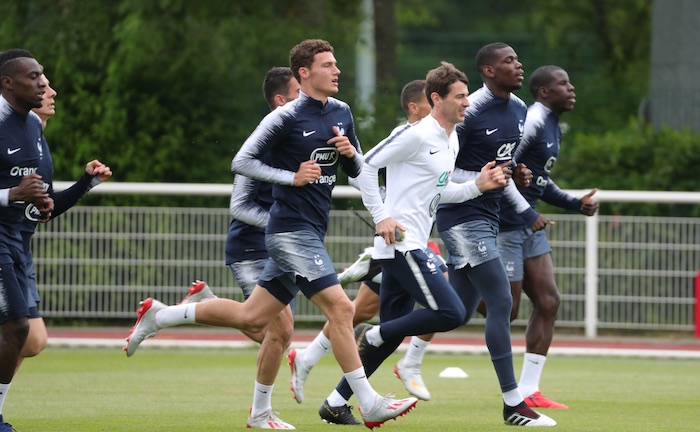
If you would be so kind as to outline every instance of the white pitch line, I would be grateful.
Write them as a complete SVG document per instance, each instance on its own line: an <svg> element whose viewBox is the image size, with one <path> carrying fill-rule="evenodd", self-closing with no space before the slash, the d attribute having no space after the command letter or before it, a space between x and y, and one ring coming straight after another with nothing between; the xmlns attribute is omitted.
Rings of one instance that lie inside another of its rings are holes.
<svg viewBox="0 0 700 432"><path fill-rule="evenodd" d="M573 347L551 347L549 353L556 355L581 356L632 357L655 358L700 359L700 350L629 349L623 348ZM251 348L259 345L253 341L202 340L151 339L142 342L142 347L179 348L208 348L212 349L231 348ZM89 338L57 338L49 338L48 345L56 347L84 347L121 348L125 346L125 342L121 339ZM435 343L428 346L428 351L433 353L466 354L489 354L485 345L456 344L445 344ZM309 342L293 342L291 348L305 348ZM513 347L513 354L521 354L525 352L525 347ZM398 351L404 351L408 348L408 344L404 343L399 346Z"/></svg>

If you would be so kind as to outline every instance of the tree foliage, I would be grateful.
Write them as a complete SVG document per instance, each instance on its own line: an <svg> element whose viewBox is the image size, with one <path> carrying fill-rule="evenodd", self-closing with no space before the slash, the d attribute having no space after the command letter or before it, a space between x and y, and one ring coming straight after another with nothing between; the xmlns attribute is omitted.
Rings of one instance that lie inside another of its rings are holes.
<svg viewBox="0 0 700 432"><path fill-rule="evenodd" d="M44 66L47 75L58 92L56 117L49 122L46 133L54 156L57 179L77 178L88 160L98 158L111 166L116 181L181 182L230 182L230 159L267 110L261 91L262 76L271 66L288 65L289 48L303 39L317 37L329 40L339 53L350 54L357 34L354 2L349 0L329 2L317 0L263 2L202 0L195 2L180 0L141 1L137 0L62 0L32 0L25 2L5 2L0 7L1 36L5 48L19 46L30 49Z"/></svg>
<svg viewBox="0 0 700 432"><path fill-rule="evenodd" d="M688 130L678 131L665 128L658 132L650 125L641 124L636 121L629 121L624 129L599 134L593 133L577 133L572 136L565 135L562 145L562 151L553 170L552 177L561 188L589 189L594 187L611 190L697 191L696 167L700 164L700 136ZM626 214L668 216L700 216L700 210L697 206L677 205L646 205L614 203L606 203L601 210L603 214L621 213ZM553 208L546 207L548 212L558 212Z"/></svg>
<svg viewBox="0 0 700 432"><path fill-rule="evenodd" d="M57 113L45 131L55 159L57 180L77 179L87 161L98 157L113 168L115 181L229 183L231 158L268 109L261 96L261 79L270 66L287 65L289 48L305 38L327 38L334 46L342 73L340 98L353 105L364 150L368 150L388 133L402 118L398 92L404 83L423 76L444 59L467 71L472 91L481 84L473 65L475 53L481 45L498 40L513 44L525 66L526 77L541 64L557 64L567 69L579 95L576 110L565 117L573 132L565 137L564 159L584 154L593 143L630 142L643 138L647 142L674 138L665 133L640 132L628 126L648 88L651 0L560 0L468 2L458 7L449 0L374 0L379 49L377 56L378 82L373 123L355 104L355 49L361 16L359 2L351 0L281 0L257 2L245 0L30 0L0 2L0 49L23 47L35 53L58 92ZM574 172L595 172L597 179L608 173L586 156ZM616 169L630 170L619 178L635 178L634 165L625 162L638 156L631 145L629 154ZM648 176L633 184L638 188L680 187L678 182L663 185ZM161 197L130 197L128 202L169 203ZM517 92L527 103L532 101L525 89ZM205 203L209 200L188 198L187 204ZM657 172L664 172L663 161L655 161ZM624 181L611 186L622 190ZM102 196L101 203L115 200ZM661 148L675 150L664 143Z"/></svg>
<svg viewBox="0 0 700 432"><path fill-rule="evenodd" d="M547 50L553 58L561 58L577 88L577 109L572 123L581 130L598 132L625 128L628 118L635 115L648 90L650 66L651 24L652 0L620 0L612 2L605 0L539 0L540 13L533 14L533 25L545 29Z"/></svg>

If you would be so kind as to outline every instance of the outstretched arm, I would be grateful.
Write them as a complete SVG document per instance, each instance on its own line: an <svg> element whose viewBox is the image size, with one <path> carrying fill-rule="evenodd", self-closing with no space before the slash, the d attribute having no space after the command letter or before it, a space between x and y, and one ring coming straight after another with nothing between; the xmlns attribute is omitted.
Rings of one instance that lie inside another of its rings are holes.
<svg viewBox="0 0 700 432"><path fill-rule="evenodd" d="M50 187L51 196L54 201L54 208L49 219L54 219L72 207L94 187L113 175L110 168L98 160L94 160L87 163L85 172L78 181L68 188L59 192L53 192L53 186Z"/></svg>

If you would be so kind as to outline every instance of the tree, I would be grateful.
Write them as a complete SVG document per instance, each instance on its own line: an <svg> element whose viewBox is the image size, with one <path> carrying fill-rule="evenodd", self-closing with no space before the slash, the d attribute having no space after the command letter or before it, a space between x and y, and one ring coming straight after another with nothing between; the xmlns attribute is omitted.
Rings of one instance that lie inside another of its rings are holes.
<svg viewBox="0 0 700 432"><path fill-rule="evenodd" d="M263 75L271 66L287 65L289 49L295 43L311 36L329 40L341 55L351 55L357 32L354 16L357 12L353 1L289 0L266 2L201 0L197 2L178 0L143 1L137 0L63 0L31 0L26 2L4 2L0 7L1 36L5 46L20 46L30 49L42 63L57 92L57 115L49 123L46 133L54 156L57 179L77 178L88 160L97 157L111 166L117 181L179 182L230 182L230 159L267 110L260 91ZM162 197L155 197L144 202L163 203Z"/></svg>

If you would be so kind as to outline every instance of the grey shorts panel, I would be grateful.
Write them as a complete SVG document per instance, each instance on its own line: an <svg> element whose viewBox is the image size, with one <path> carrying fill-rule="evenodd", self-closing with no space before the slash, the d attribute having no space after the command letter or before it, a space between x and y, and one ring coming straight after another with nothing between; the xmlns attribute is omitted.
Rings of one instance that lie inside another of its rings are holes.
<svg viewBox="0 0 700 432"><path fill-rule="evenodd" d="M265 258L263 259L238 261L233 263L229 266L233 275L242 291L245 299L249 297L257 284L258 279L262 273L269 259Z"/></svg>
<svg viewBox="0 0 700 432"><path fill-rule="evenodd" d="M492 223L485 221L471 221L456 225L439 233L449 253L447 259L447 263L453 265L456 269L460 269L468 265L474 267L499 257L499 253L496 243L496 237L498 233L498 229Z"/></svg>
<svg viewBox="0 0 700 432"><path fill-rule="evenodd" d="M266 244L270 257L260 277L260 281L270 281L276 279L283 284L294 296L299 290L297 283L297 276L302 276L307 282L308 288L303 291L312 292L328 287L327 277L333 275L337 284L336 272L330 257L321 239L314 233L310 231L298 231L282 233L270 234L266 235ZM316 286L315 281L319 281L322 286Z"/></svg>
<svg viewBox="0 0 700 432"><path fill-rule="evenodd" d="M552 249L547 239L545 231L538 231L533 233L530 229L504 232L499 233L497 240L497 245L504 265L510 281L522 281L524 277L524 261L531 258L550 253Z"/></svg>

